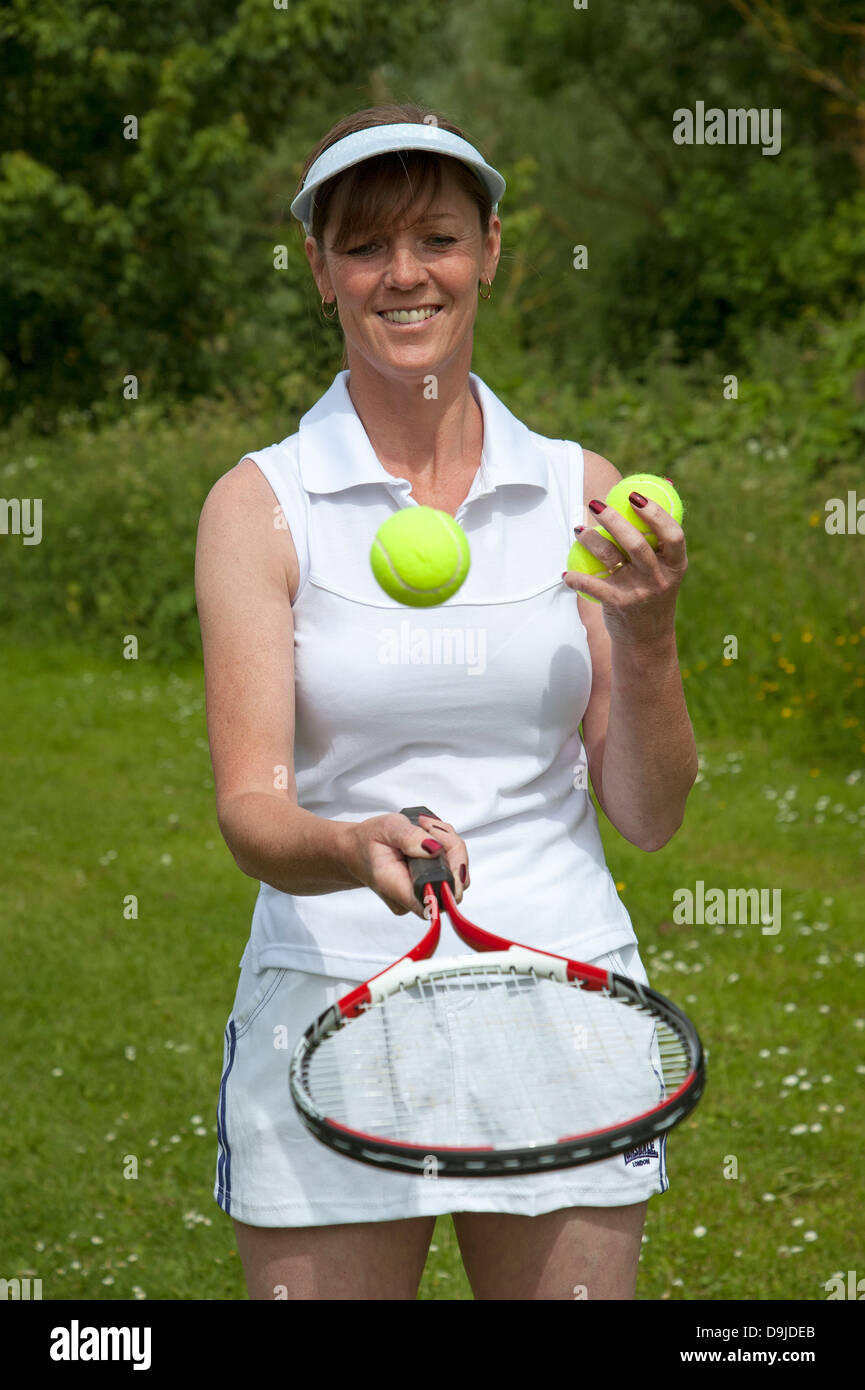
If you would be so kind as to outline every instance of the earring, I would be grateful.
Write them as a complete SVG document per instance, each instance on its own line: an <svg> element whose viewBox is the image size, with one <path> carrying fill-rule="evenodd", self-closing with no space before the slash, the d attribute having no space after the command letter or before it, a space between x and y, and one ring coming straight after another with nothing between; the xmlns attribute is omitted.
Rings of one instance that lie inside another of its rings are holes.
<svg viewBox="0 0 865 1390"><path fill-rule="evenodd" d="M325 320L333 320L337 315L338 310L336 300L330 302L333 306L333 312L329 314L325 312L325 307L328 302L323 298L322 297L321 306L321 311Z"/></svg>
<svg viewBox="0 0 865 1390"><path fill-rule="evenodd" d="M485 296L480 287L480 281L479 284L479 297L485 301L491 299L492 287L491 282L489 278L487 278L488 292Z"/></svg>

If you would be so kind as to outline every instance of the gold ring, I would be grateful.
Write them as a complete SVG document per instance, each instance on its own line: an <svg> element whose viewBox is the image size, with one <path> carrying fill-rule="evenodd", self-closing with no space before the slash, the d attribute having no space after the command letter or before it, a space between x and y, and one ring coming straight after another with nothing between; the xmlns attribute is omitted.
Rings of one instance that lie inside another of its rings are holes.
<svg viewBox="0 0 865 1390"><path fill-rule="evenodd" d="M612 569L608 571L605 577L610 577L614 574L620 569L628 562L626 560L622 560L615 565Z"/></svg>

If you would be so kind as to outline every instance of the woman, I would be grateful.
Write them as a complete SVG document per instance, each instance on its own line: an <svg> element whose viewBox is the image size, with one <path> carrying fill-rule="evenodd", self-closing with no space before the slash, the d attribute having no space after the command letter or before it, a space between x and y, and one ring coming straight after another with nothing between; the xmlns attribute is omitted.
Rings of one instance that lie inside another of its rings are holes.
<svg viewBox="0 0 865 1390"><path fill-rule="evenodd" d="M472 1291L479 1299L632 1299L648 1196L667 1189L664 1145L569 1172L484 1181L433 1180L374 1170L324 1148L305 1132L287 1096L287 1059L298 1035L330 1002L410 948L423 931L404 858L442 853L452 870L459 902L469 887L472 920L527 943L603 964L645 981L632 926L605 865L587 771L602 809L623 836L648 852L662 847L679 827L698 764L678 667L674 627L677 590L687 565L683 530L651 500L643 513L661 541L655 554L638 531L598 502L621 475L604 457L528 431L470 370L477 298L490 299L500 252L502 179L450 123L410 105L356 112L333 128L308 159L292 210L304 225L306 253L328 318L340 315L346 368L286 441L249 455L215 484L203 508L196 561L218 823L239 868L261 884L226 1040L218 1116L217 1202L232 1216L251 1298L415 1299L437 1214L452 1213ZM437 609L403 609L378 590L367 562L375 529L398 508L418 504L445 509L464 525L473 563L463 589ZM581 541L611 566L606 578L559 572L585 502L622 545L628 561L590 525ZM437 810L418 830L398 810L419 803ZM465 951L447 923L441 953Z"/></svg>

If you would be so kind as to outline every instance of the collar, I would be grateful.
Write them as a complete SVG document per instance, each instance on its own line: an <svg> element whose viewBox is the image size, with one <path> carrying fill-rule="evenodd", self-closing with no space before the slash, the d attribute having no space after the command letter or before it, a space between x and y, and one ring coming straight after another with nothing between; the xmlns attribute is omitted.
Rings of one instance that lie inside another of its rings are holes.
<svg viewBox="0 0 865 1390"><path fill-rule="evenodd" d="M305 489L312 493L331 493L365 484L383 484L408 492L410 483L389 473L378 460L348 392L348 368L337 375L329 389L300 420L298 450L300 475ZM470 388L483 413L484 437L481 467L472 496L485 495L504 485L525 485L548 489L549 483L547 456L533 440L531 432L498 399L480 378L469 372Z"/></svg>

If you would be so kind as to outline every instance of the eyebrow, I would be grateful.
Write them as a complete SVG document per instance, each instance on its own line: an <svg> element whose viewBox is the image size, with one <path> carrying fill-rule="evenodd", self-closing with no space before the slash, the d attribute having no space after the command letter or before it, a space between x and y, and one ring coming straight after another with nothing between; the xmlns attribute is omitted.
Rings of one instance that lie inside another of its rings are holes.
<svg viewBox="0 0 865 1390"><path fill-rule="evenodd" d="M439 223L444 220L459 221L461 220L458 215L448 212L428 212L416 220L412 225L422 227L434 223ZM366 234L371 235L375 235L375 227Z"/></svg>

